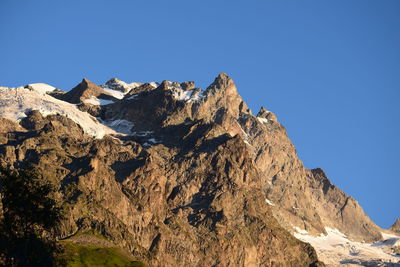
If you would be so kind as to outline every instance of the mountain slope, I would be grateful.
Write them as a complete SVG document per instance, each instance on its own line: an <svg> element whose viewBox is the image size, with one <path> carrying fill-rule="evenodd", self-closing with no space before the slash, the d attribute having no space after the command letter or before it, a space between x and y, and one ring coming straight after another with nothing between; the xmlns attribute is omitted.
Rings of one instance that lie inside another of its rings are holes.
<svg viewBox="0 0 400 267"><path fill-rule="evenodd" d="M85 80L72 91L57 97L74 102L72 96L82 101L96 97L105 89L119 91L122 95L106 105L72 105L41 92L24 89L1 88L0 116L8 119L0 131L0 165L16 168L29 168L31 164L43 171L59 188L61 201L68 210L68 218L60 229L60 236L68 236L76 232L94 229L113 241L128 249L136 257L155 266L172 265L269 266L273 265L298 266L320 264L312 247L294 238L289 232L304 231L315 235L326 234L327 227L337 229L353 240L371 242L381 239L381 230L365 214L356 201L331 184L321 169L309 170L305 169L283 127L273 113L263 108L255 117L240 96L232 79L222 72L205 91L195 87L193 82L180 83L164 81L160 84L124 83L118 80L111 80L101 88ZM15 105L6 99L18 90L22 99ZM88 127L88 117L96 126ZM31 102L25 99L43 99Z"/></svg>
<svg viewBox="0 0 400 267"><path fill-rule="evenodd" d="M60 237L64 237L93 228L109 239L131 251L134 257L155 266L171 266L176 264L189 266L220 265L250 266L279 264L287 266L308 266L318 262L315 252L311 246L296 239L278 225L265 202L261 181L258 172L247 155L246 146L239 137L231 137L217 124L200 120L184 122L177 125L164 127L157 133L160 139L165 136L166 143L157 145L139 136L124 136L123 142L111 137L95 139L85 133L79 125L64 116L56 115L41 116L40 112L30 111L19 123L25 128L22 132L14 122L14 130L1 135L0 156L1 165L17 168L29 168L33 166L49 178L60 189L60 199L67 211L67 218L60 228Z"/></svg>

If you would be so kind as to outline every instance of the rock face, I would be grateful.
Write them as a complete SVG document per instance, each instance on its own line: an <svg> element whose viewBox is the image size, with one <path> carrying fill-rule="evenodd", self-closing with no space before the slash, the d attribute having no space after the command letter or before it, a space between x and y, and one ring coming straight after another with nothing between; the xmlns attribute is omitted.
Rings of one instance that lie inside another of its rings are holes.
<svg viewBox="0 0 400 267"><path fill-rule="evenodd" d="M37 111L31 111L18 123L3 118L0 128L0 165L11 168L38 168L59 188L59 200L66 208L68 216L58 231L61 238L93 228L112 241L128 249L137 258L155 266L322 266L311 246L298 240L289 233L300 228L317 235L325 232L325 227L336 228L353 239L369 241L381 238L379 229L364 213L356 201L331 184L321 169L307 170L298 158L294 147L286 135L286 131L273 113L262 108L257 116L253 115L238 93L232 79L222 72L205 91L195 88L194 82L179 83L167 81L160 83L128 84L116 79L111 80L104 86L124 93L123 97L105 105L99 105L92 114L101 122L119 132L114 126L125 122L130 128L122 134L106 135L101 139L90 136L83 126L63 116L55 114L46 116ZM77 103L107 91L84 79L76 88L61 96L66 102Z"/></svg>
<svg viewBox="0 0 400 267"><path fill-rule="evenodd" d="M365 214L355 199L348 196L338 188L330 183L324 172L320 169L307 170L297 156L294 146L288 138L284 127L278 123L274 114L262 108L257 117L245 115L237 118L245 133L244 137L253 153L251 154L258 169L261 173L268 201L272 204L271 206L278 221L287 229L300 229L316 235L325 234L325 227L336 228L353 240L370 242L382 239L379 227L374 224Z"/></svg>
<svg viewBox="0 0 400 267"><path fill-rule="evenodd" d="M28 126L29 133L14 133L1 147L1 163L19 168L34 166L60 187L61 199L68 211L67 219L60 228L60 237L69 236L79 231L83 232L93 228L108 238L130 250L134 256L156 266L172 266L178 264L186 266L256 266L263 265L308 266L317 262L317 256L311 246L294 238L277 223L265 201L260 177L247 154L246 147L241 139L218 135L219 127L211 124L193 123L183 126L186 137L182 148L169 148L161 145L145 148L137 143L128 141L123 144L110 137L96 140L84 135L79 126L64 117L53 115L42 118L35 111L20 123Z"/></svg>

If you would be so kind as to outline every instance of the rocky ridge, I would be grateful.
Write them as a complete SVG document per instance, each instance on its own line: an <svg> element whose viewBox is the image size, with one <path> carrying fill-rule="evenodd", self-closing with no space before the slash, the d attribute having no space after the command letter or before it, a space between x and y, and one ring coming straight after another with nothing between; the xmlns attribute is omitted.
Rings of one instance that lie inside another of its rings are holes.
<svg viewBox="0 0 400 267"><path fill-rule="evenodd" d="M76 108L91 114L94 120L111 130L102 139L93 139L83 126L63 116L55 114L45 115L31 110L26 112L26 117L18 120L5 116L0 131L0 165L15 168L27 168L33 165L44 173L60 188L60 200L68 209L68 218L60 228L60 237L91 229L98 231L111 240L122 245L139 258L155 266L182 264L194 266L206 265L235 266L304 266L320 264L312 247L294 238L289 232L304 231L314 235L326 234L326 227L337 229L355 241L376 241L382 238L380 229L368 218L355 200L330 183L322 169L307 170L298 158L294 147L276 116L263 107L255 117L240 96L231 78L222 72L204 92L192 82L179 83L167 81L160 83L128 84L114 78L101 87L85 79L76 87L67 93L59 92L54 96L64 101L77 104ZM84 103L85 99L101 98L107 96L111 101L106 104L92 101ZM122 97L115 98L115 91L122 92Z"/></svg>

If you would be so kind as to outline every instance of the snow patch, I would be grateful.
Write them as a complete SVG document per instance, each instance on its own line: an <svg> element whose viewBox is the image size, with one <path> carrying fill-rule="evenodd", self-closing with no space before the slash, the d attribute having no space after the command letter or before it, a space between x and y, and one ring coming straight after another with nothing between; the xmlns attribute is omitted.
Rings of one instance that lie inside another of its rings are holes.
<svg viewBox="0 0 400 267"><path fill-rule="evenodd" d="M263 118L257 117L258 121L262 123L269 123L269 120L265 118Z"/></svg>
<svg viewBox="0 0 400 267"><path fill-rule="evenodd" d="M99 99L96 97L92 96L90 99L86 99L82 102L94 105L106 105L114 103L115 102L111 100Z"/></svg>
<svg viewBox="0 0 400 267"><path fill-rule="evenodd" d="M72 120L78 124L83 128L84 132L97 138L101 138L106 134L115 134L115 131L99 123L94 117L87 113L81 111L74 105L64 101L55 98L49 95L45 94L40 90L38 91L22 87L14 88L0 87L0 116L16 122L19 122L22 118L26 117L26 113L32 110L37 110L44 116L52 114L58 114L66 117Z"/></svg>
<svg viewBox="0 0 400 267"><path fill-rule="evenodd" d="M102 89L110 95L114 97L114 98L121 99L125 96L126 93L124 93L120 91L104 87Z"/></svg>
<svg viewBox="0 0 400 267"><path fill-rule="evenodd" d="M300 231L295 227L296 232L294 234L295 237L303 241L311 244L316 249L319 259L320 259L327 264L339 265L344 262L366 262L383 261L387 262L400 263L400 256L393 255L391 249L392 245L388 244L396 244L400 238L399 236L391 236L389 237L383 233L384 240L374 243L364 243L352 241L347 238L345 234L341 233L339 230L326 227L325 228L327 235L313 236L307 233Z"/></svg>
<svg viewBox="0 0 400 267"><path fill-rule="evenodd" d="M149 137L148 142L155 144L156 144L161 142L153 138L150 138Z"/></svg>
<svg viewBox="0 0 400 267"><path fill-rule="evenodd" d="M167 88L172 91L172 95L176 100L188 102L197 101L201 100L203 96L203 92L196 90L189 90L187 91L183 90L180 84L169 81L167 81Z"/></svg>
<svg viewBox="0 0 400 267"><path fill-rule="evenodd" d="M33 90L39 92L37 93L46 94L47 92L51 92L55 90L56 88L50 85L43 83L33 83L35 84L30 84L26 86L28 89Z"/></svg>
<svg viewBox="0 0 400 267"><path fill-rule="evenodd" d="M151 82L149 83L153 88L157 88L159 85L159 83L155 82Z"/></svg>
<svg viewBox="0 0 400 267"><path fill-rule="evenodd" d="M309 234L307 233L309 232L304 229L298 228L300 227L295 226L294 229L297 233L305 235Z"/></svg>
<svg viewBox="0 0 400 267"><path fill-rule="evenodd" d="M243 140L246 145L253 147L248 141L244 139L245 140Z"/></svg>
<svg viewBox="0 0 400 267"><path fill-rule="evenodd" d="M120 133L126 135L131 135L132 133L132 129L134 125L132 122L126 120L120 119L115 119L117 120L112 120L102 121L103 124L109 127L118 133Z"/></svg>
<svg viewBox="0 0 400 267"><path fill-rule="evenodd" d="M99 99L100 103L100 105L106 105L114 103L114 101L110 100L103 99Z"/></svg>
<svg viewBox="0 0 400 267"><path fill-rule="evenodd" d="M140 132L133 132L132 135L135 136L143 137L149 135L149 134L153 134L153 131L142 131Z"/></svg>
<svg viewBox="0 0 400 267"><path fill-rule="evenodd" d="M135 82L129 83L127 83L121 80L117 79L113 79L112 83L111 81L107 82L107 84L103 85L100 86L104 89L106 89L116 91L124 94L128 93L131 90L142 85L142 83ZM123 91L122 93L121 91L121 87ZM118 97L116 98L121 99L123 98L118 98Z"/></svg>
<svg viewBox="0 0 400 267"><path fill-rule="evenodd" d="M275 204L270 200L266 198L265 200L267 201L265 202L272 206L275 206Z"/></svg>
<svg viewBox="0 0 400 267"><path fill-rule="evenodd" d="M100 105L100 103L99 99L95 98L97 97L92 96L90 99L86 99L82 102L89 104L96 105Z"/></svg>
<svg viewBox="0 0 400 267"><path fill-rule="evenodd" d="M178 100L185 101L189 101L191 96L191 92L189 91L185 91L181 89L174 89L172 90L173 92L173 97Z"/></svg>

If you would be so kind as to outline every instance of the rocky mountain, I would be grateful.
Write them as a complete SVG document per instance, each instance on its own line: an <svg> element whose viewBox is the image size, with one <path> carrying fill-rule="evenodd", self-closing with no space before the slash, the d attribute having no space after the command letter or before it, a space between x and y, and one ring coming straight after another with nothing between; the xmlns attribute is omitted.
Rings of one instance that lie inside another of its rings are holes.
<svg viewBox="0 0 400 267"><path fill-rule="evenodd" d="M67 210L67 218L59 229L60 239L94 229L111 241L129 250L133 256L154 266L321 266L314 248L291 235L328 236L333 228L353 242L374 242L382 239L382 230L371 221L356 201L331 183L321 169L308 170L304 167L283 127L273 113L263 107L255 117L240 96L232 79L222 72L206 90L196 88L194 82L126 83L114 78L99 87L86 79L70 91L43 90L37 87L0 88L0 165L9 168L37 168L59 188L59 200Z"/></svg>

